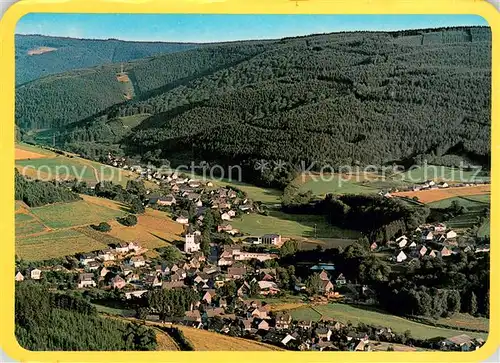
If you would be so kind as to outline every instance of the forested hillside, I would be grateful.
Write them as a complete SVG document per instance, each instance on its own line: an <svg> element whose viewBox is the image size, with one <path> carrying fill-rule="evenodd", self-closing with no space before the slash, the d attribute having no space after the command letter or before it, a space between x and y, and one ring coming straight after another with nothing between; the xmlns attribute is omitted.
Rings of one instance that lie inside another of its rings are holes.
<svg viewBox="0 0 500 363"><path fill-rule="evenodd" d="M27 281L16 285L15 307L16 337L20 345L26 349L35 351L50 350L79 351L100 350L155 350L157 342L154 331L144 326L138 326L116 320L103 318L98 315L95 307L81 297L67 294L49 292L47 287Z"/></svg>
<svg viewBox="0 0 500 363"><path fill-rule="evenodd" d="M107 40L77 39L36 35L16 35L15 39L16 45L16 84L21 84L49 75L76 69L85 68L113 62L124 62L147 57L162 53L176 52L197 47L199 45L186 43L140 42L121 41L114 39ZM42 54L36 53L41 50Z"/></svg>
<svg viewBox="0 0 500 363"><path fill-rule="evenodd" d="M124 64L124 71L131 82L119 82L117 76L121 71L121 64L112 64L54 75L16 87L16 121L19 126L29 129L35 129L61 127L67 124L76 122L96 114L115 104L127 101L124 96L126 83L131 83L135 94L138 99L147 99L154 93L167 92L194 78L203 76L231 66L261 52L263 46L259 44L255 46L235 44L189 50L185 52L173 53Z"/></svg>
<svg viewBox="0 0 500 363"><path fill-rule="evenodd" d="M175 158L181 151L196 159L249 164L260 159L271 161L328 163L335 166L354 163L379 165L384 163L425 157L435 163L465 159L488 165L490 152L491 34L488 27L405 31L391 33L365 32L326 34L262 42L244 42L212 46L130 63L126 66L136 92L135 99L112 106L112 87L103 75L103 88L96 87L91 96L67 88L61 79L45 85L37 81L18 91L17 122L24 128L51 128L88 118L57 131L59 145L96 158L118 143L126 154L140 155L152 162ZM134 128L116 130L116 120L133 115L145 115L143 121ZM57 97L72 97L74 102L56 102ZM107 103L110 107L98 113ZM89 97L96 97L96 102L90 102ZM83 96L86 104L78 102Z"/></svg>

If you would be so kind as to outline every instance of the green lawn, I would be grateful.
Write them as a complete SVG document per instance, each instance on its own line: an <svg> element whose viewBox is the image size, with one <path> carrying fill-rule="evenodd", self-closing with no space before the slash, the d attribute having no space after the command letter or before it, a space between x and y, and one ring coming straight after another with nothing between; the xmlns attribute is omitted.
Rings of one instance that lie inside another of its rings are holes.
<svg viewBox="0 0 500 363"><path fill-rule="evenodd" d="M321 314L317 312L313 309L309 307L302 307L304 308L299 308L291 310L290 312L292 316L293 320L301 321L308 320L315 321L319 321L321 318Z"/></svg>
<svg viewBox="0 0 500 363"><path fill-rule="evenodd" d="M64 228L99 223L99 222L113 220L120 216L124 215L124 212L119 211L108 208L83 201L77 201L70 203L64 203L44 206L36 208L32 208L32 213L38 217L48 226L52 228Z"/></svg>
<svg viewBox="0 0 500 363"><path fill-rule="evenodd" d="M302 250L312 250L317 248L317 246L321 246L324 249L338 248L340 247L345 248L353 244L356 240L352 238L351 239L341 238L319 238L312 240L306 240L300 241L299 248Z"/></svg>
<svg viewBox="0 0 500 363"><path fill-rule="evenodd" d="M328 194L367 194L379 192L380 188L370 186L372 182L366 181L367 182L352 180L343 180L337 175L327 175L323 178L315 177L318 179L310 178L303 183L300 176L296 179L301 191L306 191L310 190L314 195L321 196Z"/></svg>
<svg viewBox="0 0 500 363"><path fill-rule="evenodd" d="M247 197L254 201L260 201L266 204L277 204L281 202L280 199L282 193L280 190L268 188L264 188L255 186L249 184L226 180L220 181L213 181L214 185L220 187L227 186L236 188L241 190L246 193Z"/></svg>
<svg viewBox="0 0 500 363"><path fill-rule="evenodd" d="M45 233L34 237L16 238L16 255L28 261L36 261L67 256L83 252L88 252L105 248L106 245L97 241L74 230L62 230Z"/></svg>
<svg viewBox="0 0 500 363"><path fill-rule="evenodd" d="M403 318L389 314L370 310L366 310L348 305L344 304L335 304L320 305L314 306L315 311L310 307L299 308L290 311L293 319L300 320L308 319L318 321L322 316L325 318L330 318L343 323L351 322L353 324L361 323L383 327L390 327L394 331L400 333L410 330L413 337L424 339L436 337L449 337L465 333L459 330L442 328L435 327L419 323ZM483 333L465 332L468 336L486 338L487 334Z"/></svg>
<svg viewBox="0 0 500 363"><path fill-rule="evenodd" d="M278 211L270 211L268 216L261 215L256 213L246 214L230 222L233 227L239 229L242 233L254 236L257 236L269 233L275 233L280 234L286 237L331 238L358 238L360 234L356 231L344 230L328 224L323 216L311 215L303 215L289 214Z"/></svg>

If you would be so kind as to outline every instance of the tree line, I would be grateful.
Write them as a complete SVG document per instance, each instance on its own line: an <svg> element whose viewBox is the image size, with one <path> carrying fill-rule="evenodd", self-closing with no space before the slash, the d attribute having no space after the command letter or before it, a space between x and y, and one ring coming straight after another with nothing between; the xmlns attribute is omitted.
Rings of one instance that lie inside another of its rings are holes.
<svg viewBox="0 0 500 363"><path fill-rule="evenodd" d="M77 194L53 182L49 182L29 179L20 174L16 168L15 170L15 200L19 200L22 201L31 207L36 207L48 204L60 202L69 202L82 199Z"/></svg>

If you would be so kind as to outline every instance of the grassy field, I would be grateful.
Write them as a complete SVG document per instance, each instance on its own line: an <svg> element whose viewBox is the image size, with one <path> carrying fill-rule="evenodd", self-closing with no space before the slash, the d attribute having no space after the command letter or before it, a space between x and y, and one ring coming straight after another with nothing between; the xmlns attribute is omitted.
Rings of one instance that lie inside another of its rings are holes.
<svg viewBox="0 0 500 363"><path fill-rule="evenodd" d="M183 226L180 224L173 221L166 213L154 210L147 209L145 214L139 216L137 225L130 227L124 226L115 221L111 222L112 229L108 234L114 237L126 241L139 241L142 247L150 249L167 246L166 245L170 242L182 240L181 234L183 231Z"/></svg>
<svg viewBox="0 0 500 363"><path fill-rule="evenodd" d="M297 308L299 309L294 309L290 311L291 314L293 319L299 321L305 321L309 320L314 321L319 321L321 318L321 314L316 311L312 308L308 306L307 307Z"/></svg>
<svg viewBox="0 0 500 363"><path fill-rule="evenodd" d="M180 350L176 343L175 342L170 335L160 329L152 327L155 330L157 342L157 351L178 351Z"/></svg>
<svg viewBox="0 0 500 363"><path fill-rule="evenodd" d="M353 234L353 238L348 239L346 238L327 238L305 239L301 239L299 245L299 249L304 250L311 250L316 249L318 245L324 249L338 248L339 247L345 248L354 243L356 241ZM353 231L354 233L358 232Z"/></svg>
<svg viewBox="0 0 500 363"><path fill-rule="evenodd" d="M55 157L57 154L49 150L37 146L21 143L16 144L15 157L16 160L21 160L27 158L25 157L32 158L37 158L40 156L47 157L45 158Z"/></svg>
<svg viewBox="0 0 500 363"><path fill-rule="evenodd" d="M286 237L327 238L359 238L359 232L348 230L344 230L328 224L323 216L309 215L301 215L289 214L278 211L270 211L268 216L257 214L245 214L241 217L230 222L233 227L238 229L243 233L254 236L262 235L268 233L275 233L280 234Z"/></svg>
<svg viewBox="0 0 500 363"><path fill-rule="evenodd" d="M322 318L328 318L345 323L350 322L355 325L361 323L383 327L389 327L394 331L400 333L410 330L413 337L424 339L436 337L450 337L464 333L463 331L452 329L440 328L419 323L406 319L386 313L363 309L343 304L329 304L325 305L318 305L313 308L307 307L291 310L292 317L297 320L318 320ZM466 332L466 334L475 337L480 337L484 339L487 337L487 333L482 333Z"/></svg>
<svg viewBox="0 0 500 363"><path fill-rule="evenodd" d="M66 180L77 178L88 183L95 183L103 180L112 182L116 184L126 185L127 181L136 179L137 175L129 171L81 158L76 156L72 157L58 154L40 147L22 144L16 144L16 166L19 171L28 177L49 180L55 179ZM150 188L157 187L154 183L145 181L145 185ZM32 155L31 159L26 158Z"/></svg>
<svg viewBox="0 0 500 363"><path fill-rule="evenodd" d="M60 230L46 233L35 236L22 238L16 238L16 254L23 259L30 261L35 261L61 257L83 252L88 252L101 249L107 246L83 234L73 230Z"/></svg>
<svg viewBox="0 0 500 363"><path fill-rule="evenodd" d="M449 198L434 202L428 203L428 206L432 208L440 208L442 209L450 207L453 202L455 201L459 203L463 206L468 208L473 207L489 206L490 202L490 194L483 194L479 195L461 196Z"/></svg>
<svg viewBox="0 0 500 363"><path fill-rule="evenodd" d="M18 207L18 211L15 215L15 232L16 236L25 236L42 232L48 228L38 221L34 216L29 213L29 211L25 205L16 203L16 207Z"/></svg>
<svg viewBox="0 0 500 363"><path fill-rule="evenodd" d="M18 222L18 216L23 214L16 214L15 232L16 236L25 236L42 232L47 229L46 226L45 226L36 220L32 218L31 220L27 221Z"/></svg>
<svg viewBox="0 0 500 363"><path fill-rule="evenodd" d="M84 201L75 201L77 202L56 204L39 207L31 210L34 215L38 217L49 227L54 229L59 228L65 228L98 223L104 221L110 221L115 219L120 216L124 215L124 212L111 209Z"/></svg>
<svg viewBox="0 0 500 363"><path fill-rule="evenodd" d="M30 209L19 202L19 210L16 214L16 252L24 258L32 260L40 260L86 252L102 248L108 245L122 242L139 241L142 247L149 249L147 255L152 257L157 253L151 249L165 246L170 242L182 240L183 226L173 221L167 213L149 209L144 214L139 216L137 225L130 227L123 226L115 220L117 216L124 215L125 206L117 202L101 198L83 195L84 200L70 203L49 205L37 208ZM106 221L113 227L109 233L102 233L95 230L88 225ZM40 223L37 218L41 219L46 226Z"/></svg>
<svg viewBox="0 0 500 363"><path fill-rule="evenodd" d="M491 177L487 176L476 175L476 171L467 171L456 168L445 167L443 166L427 165L429 166L416 168L395 176L395 178L413 183L417 183L424 182L428 180L442 181L443 180L448 182L452 181L459 182L484 181L489 181Z"/></svg>
<svg viewBox="0 0 500 363"><path fill-rule="evenodd" d="M360 177L353 175L328 174L321 178L318 176L300 176L296 178L294 182L298 185L301 191L306 191L310 190L315 196L323 196L327 194L367 194L379 192L378 188L370 186L370 180L364 176Z"/></svg>
<svg viewBox="0 0 500 363"><path fill-rule="evenodd" d="M256 201L260 201L265 204L276 204L280 203L280 199L282 192L276 189L258 187L249 184L236 182L236 181L223 180L221 181L213 181L214 185L218 187L222 187L227 186L236 188L242 190L251 200Z"/></svg>
<svg viewBox="0 0 500 363"><path fill-rule="evenodd" d="M457 313L450 317L446 318L440 318L434 321L436 323L447 326L453 329L471 329L487 331L489 330L489 326L490 324L489 319L481 317L475 317L468 314Z"/></svg>
<svg viewBox="0 0 500 363"><path fill-rule="evenodd" d="M178 326L182 331L187 339L192 343L196 351L279 351L284 350L277 347L270 345L241 338L237 338L205 330L192 328L183 326Z"/></svg>
<svg viewBox="0 0 500 363"><path fill-rule="evenodd" d="M490 236L490 228L491 222L489 216L480 227L478 231L478 235L479 237L483 237Z"/></svg>
<svg viewBox="0 0 500 363"><path fill-rule="evenodd" d="M420 202L425 203L431 203L455 197L469 197L473 196L489 194L490 192L490 185L488 184L486 185L482 185L467 187L452 187L444 189L425 190L419 191L412 191L393 193L393 195L397 196L406 197L410 198L417 197Z"/></svg>
<svg viewBox="0 0 500 363"><path fill-rule="evenodd" d="M247 299L247 301L257 301L266 304L270 306L271 311L278 311L295 309L301 307L306 306L307 304L301 296L289 295L288 296L278 297L268 297L260 299L257 298Z"/></svg>
<svg viewBox="0 0 500 363"><path fill-rule="evenodd" d="M16 165L19 171L25 175L32 177L40 176L39 179L48 179L69 180L77 178L84 181L93 182L96 180L93 170L77 158L70 158L63 156L58 156L54 158L43 158L27 160L20 160L16 161Z"/></svg>
<svg viewBox="0 0 500 363"><path fill-rule="evenodd" d="M490 194L485 194L481 195L475 195L455 197L427 204L432 208L442 209L447 208L455 201L467 208L467 212L461 215L446 221L446 224L452 228L460 229L469 228L477 224L479 218L485 215L484 209L490 206ZM481 225L478 235L483 236L489 235L489 229L490 223L489 218Z"/></svg>

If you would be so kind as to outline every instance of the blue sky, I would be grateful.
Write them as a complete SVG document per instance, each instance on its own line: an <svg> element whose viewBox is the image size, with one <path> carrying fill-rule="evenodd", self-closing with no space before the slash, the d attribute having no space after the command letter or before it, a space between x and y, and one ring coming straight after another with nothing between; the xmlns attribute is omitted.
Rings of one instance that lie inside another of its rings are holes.
<svg viewBox="0 0 500 363"><path fill-rule="evenodd" d="M195 15L162 14L164 15L133 14L34 14L25 15L17 25L16 33L103 39L112 38L131 40L171 41L180 42L211 42L250 39L266 39L329 32L361 30L394 30L463 25L489 25L482 17L471 15Z"/></svg>

